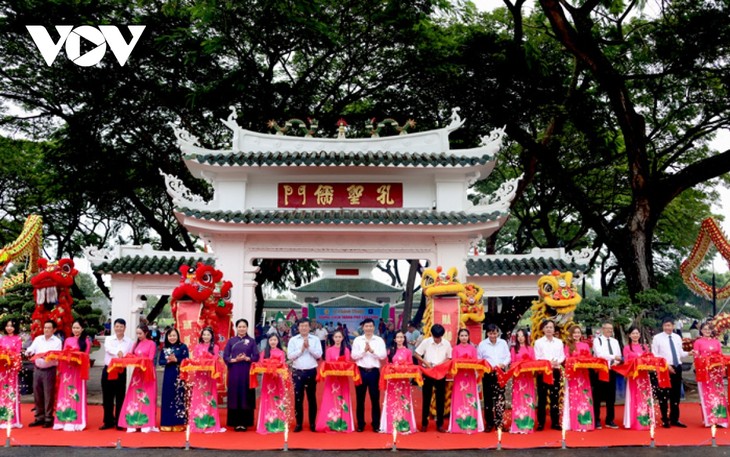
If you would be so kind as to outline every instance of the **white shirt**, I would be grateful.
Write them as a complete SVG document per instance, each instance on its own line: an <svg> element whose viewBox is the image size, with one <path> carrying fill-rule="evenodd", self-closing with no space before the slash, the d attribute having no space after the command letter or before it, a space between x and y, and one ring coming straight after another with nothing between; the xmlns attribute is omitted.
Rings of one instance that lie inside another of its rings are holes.
<svg viewBox="0 0 730 457"><path fill-rule="evenodd" d="M620 362L615 359L616 355L622 358L622 352L618 342L615 338L611 337L600 336L593 339L593 352L595 357L605 359L608 363L609 367Z"/></svg>
<svg viewBox="0 0 730 457"><path fill-rule="evenodd" d="M113 358L117 358L120 350L124 356L131 352L133 347L133 340L125 335L121 340L117 338L116 334L105 337L104 348L105 352L104 361L105 366L108 366Z"/></svg>
<svg viewBox="0 0 730 457"><path fill-rule="evenodd" d="M552 362L561 363L565 360L564 346L562 341L558 338L554 337L550 340L545 336L537 339L534 344L535 360L547 360Z"/></svg>
<svg viewBox="0 0 730 457"><path fill-rule="evenodd" d="M679 365L681 362L681 357L688 357L688 353L683 350L681 337L674 333L668 334L663 332L654 336L652 340L652 347L651 345L652 352L656 357L660 357L665 359L669 365L674 365L670 343L674 345Z"/></svg>
<svg viewBox="0 0 730 457"><path fill-rule="evenodd" d="M505 340L498 338L494 344L487 338L479 343L477 347L477 357L486 361L493 367L500 365L509 365L511 358L509 348Z"/></svg>
<svg viewBox="0 0 730 457"><path fill-rule="evenodd" d="M351 353L351 357L359 367L366 368L380 368L382 359L383 361L387 356L387 352L384 340L380 336L374 335L368 340L366 335L360 335L354 339ZM373 352L365 351L366 343L368 343Z"/></svg>
<svg viewBox="0 0 730 457"><path fill-rule="evenodd" d="M315 330L314 333L320 341L325 341L327 337L328 333L328 331L323 327Z"/></svg>
<svg viewBox="0 0 730 457"><path fill-rule="evenodd" d="M58 351L62 350L62 343L60 339L54 335L47 339L44 334L36 337L26 351L27 355L43 354L49 351ZM44 358L37 358L34 362L36 367L41 368L47 368L59 365L57 361L51 361L47 362Z"/></svg>
<svg viewBox="0 0 730 457"><path fill-rule="evenodd" d="M435 343L433 337L429 337L424 339L417 348L415 352L423 358L423 360L435 366L443 363L452 358L452 347L449 341L442 337L440 343Z"/></svg>
<svg viewBox="0 0 730 457"><path fill-rule="evenodd" d="M301 370L316 369L318 364L317 360L322 357L322 347L318 338L310 333L308 336L308 347L305 351L303 347L304 339L301 334L295 336L290 339L287 349L289 360L293 361L292 366L295 369Z"/></svg>

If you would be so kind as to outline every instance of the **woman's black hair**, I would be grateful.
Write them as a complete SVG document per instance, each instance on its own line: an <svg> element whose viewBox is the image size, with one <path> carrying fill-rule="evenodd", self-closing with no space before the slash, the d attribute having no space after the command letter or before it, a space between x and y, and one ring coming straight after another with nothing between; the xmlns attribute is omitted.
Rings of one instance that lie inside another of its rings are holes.
<svg viewBox="0 0 730 457"><path fill-rule="evenodd" d="M519 332L522 332L525 337L525 346L528 347L530 346L529 340L530 340L529 334L527 329L525 328L520 328L522 329L518 329L515 333L515 343L514 348L515 354L518 354L520 350L519 336Z"/></svg>
<svg viewBox="0 0 730 457"><path fill-rule="evenodd" d="M635 330L639 331L640 335L639 344L640 347L645 350L647 349L643 343L641 343L643 336L640 331L638 327L634 326L632 326L627 330L626 334L628 337L628 346L630 351L632 352L636 352L633 347L633 342L630 337L630 334Z"/></svg>
<svg viewBox="0 0 730 457"><path fill-rule="evenodd" d="M276 347L281 350L283 350L282 345L281 339L277 333L273 333L267 337L267 342L266 347L264 353L264 358L267 359L271 357L271 347L269 343L270 338L272 337L276 337L277 339L277 345Z"/></svg>
<svg viewBox="0 0 730 457"><path fill-rule="evenodd" d="M215 338L215 333L212 327L208 326L204 328L201 331L199 338L199 343L203 343L204 342L202 336L205 331L207 331L211 333L211 340L209 344L208 351L210 354L214 354Z"/></svg>
<svg viewBox="0 0 730 457"><path fill-rule="evenodd" d="M20 328L19 325L19 321L15 318L9 318L4 322L2 330L3 330L3 333L7 335L7 331L5 329L8 323L11 323L14 328L14 333L13 335L17 336L19 333Z"/></svg>
<svg viewBox="0 0 730 457"><path fill-rule="evenodd" d="M460 328L457 334L457 344L460 344L459 338L462 332L466 332L466 333L468 337L467 343L471 344L470 337L470 333L468 329L464 328L461 329Z"/></svg>
<svg viewBox="0 0 730 457"><path fill-rule="evenodd" d="M75 319L73 323L78 323L82 327L82 331L78 338L78 342L79 348L81 352L85 352L88 346L89 337L86 328L86 322L81 319Z"/></svg>
<svg viewBox="0 0 730 457"><path fill-rule="evenodd" d="M171 327L165 334L165 340L164 347L168 348L173 346L173 343L170 343L169 339L169 335L174 331L177 335L177 341L174 345L178 345L182 344L182 343L179 331L174 327Z"/></svg>
<svg viewBox="0 0 730 457"><path fill-rule="evenodd" d="M149 327L145 324L139 324L136 329L142 330L146 338L149 339L150 336L150 332ZM133 354L136 349L136 348L140 342L138 338L132 350Z"/></svg>
<svg viewBox="0 0 730 457"><path fill-rule="evenodd" d="M249 324L247 320L243 318L236 320L234 327L237 327L239 323L244 322L248 328L249 326Z"/></svg>
<svg viewBox="0 0 730 457"><path fill-rule="evenodd" d="M408 347L406 346L406 342L405 333L401 330L397 330L393 338L393 341L390 348L389 347L388 355L388 359L389 363L392 363L395 355L398 349L396 339L399 333L404 335L404 347Z"/></svg>
<svg viewBox="0 0 730 457"><path fill-rule="evenodd" d="M331 344L332 346L336 343L334 343L334 338L333 338L335 334L340 333L343 337L342 343L341 343L340 347L339 356L344 356L345 354L345 350L349 347L349 343L348 338L346 338L343 331L341 330L335 330L332 334Z"/></svg>

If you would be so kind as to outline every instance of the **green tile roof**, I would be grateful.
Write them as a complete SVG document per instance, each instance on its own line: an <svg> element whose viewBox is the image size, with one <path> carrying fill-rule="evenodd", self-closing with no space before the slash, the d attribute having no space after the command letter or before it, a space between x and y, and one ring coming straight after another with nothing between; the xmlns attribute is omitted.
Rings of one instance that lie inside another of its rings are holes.
<svg viewBox="0 0 730 457"><path fill-rule="evenodd" d="M353 296L349 294L348 294L315 304L315 308L359 308L364 307L377 308L381 308L385 305L379 303Z"/></svg>
<svg viewBox="0 0 730 457"><path fill-rule="evenodd" d="M220 166L248 166L252 167L275 166L384 166L439 167L463 167L483 165L495 159L487 154L477 157L459 156L457 150L446 153L412 153L384 152L380 151L351 153L343 152L254 152L191 154L185 155L185 159L195 161L201 164Z"/></svg>
<svg viewBox="0 0 730 457"><path fill-rule="evenodd" d="M300 309L305 306L304 304L297 302L293 300L283 299L265 299L264 305L264 309Z"/></svg>
<svg viewBox="0 0 730 457"><path fill-rule="evenodd" d="M126 256L103 262L92 266L94 271L105 274L150 274L173 275L180 275L179 269L181 265L186 264L190 266L194 266L199 262L212 265L216 265L214 259L198 257L165 257L143 256L135 255L137 256Z"/></svg>
<svg viewBox="0 0 730 457"><path fill-rule="evenodd" d="M402 289L394 287L371 278L322 278L300 287L292 291L309 293L313 292L326 293L330 292L355 295L359 293L378 293L383 292L387 293L402 292Z"/></svg>
<svg viewBox="0 0 730 457"><path fill-rule="evenodd" d="M261 211L257 210L237 211L208 211L180 208L176 210L187 216L198 219L232 223L257 225L280 224L315 224L336 225L345 224L366 225L370 224L395 225L457 225L482 223L496 220L505 214L498 212L494 212L486 214L477 214L462 212L442 212L426 210L421 211L409 210L351 210L347 209L329 210L277 210Z"/></svg>
<svg viewBox="0 0 730 457"><path fill-rule="evenodd" d="M586 271L586 266L558 259L538 257L540 258L518 259L475 259L471 258L466 261L467 274L471 276L495 276L518 275L542 275L547 274L554 270L565 271Z"/></svg>

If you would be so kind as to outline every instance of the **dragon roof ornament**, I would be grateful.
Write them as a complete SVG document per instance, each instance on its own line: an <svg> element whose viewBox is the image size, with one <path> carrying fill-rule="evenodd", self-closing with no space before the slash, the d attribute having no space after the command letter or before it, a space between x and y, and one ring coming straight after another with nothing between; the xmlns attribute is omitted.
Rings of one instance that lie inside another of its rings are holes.
<svg viewBox="0 0 730 457"><path fill-rule="evenodd" d="M472 207L471 211L488 212L499 212L504 213L509 212L510 205L516 195L519 181L523 178L524 173L516 178L504 182L500 186L492 195L482 197L482 198L477 204Z"/></svg>
<svg viewBox="0 0 730 457"><path fill-rule="evenodd" d="M184 184L180 178L165 173L160 169L159 171L165 181L166 190L172 199L175 206L185 206L198 209L205 207L207 202L200 196L192 193Z"/></svg>

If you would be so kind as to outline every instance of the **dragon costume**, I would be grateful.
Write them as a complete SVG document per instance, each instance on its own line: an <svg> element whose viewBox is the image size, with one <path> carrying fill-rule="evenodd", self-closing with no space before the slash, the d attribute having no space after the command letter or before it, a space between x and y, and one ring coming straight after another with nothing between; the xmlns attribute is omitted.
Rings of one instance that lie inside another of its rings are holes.
<svg viewBox="0 0 730 457"><path fill-rule="evenodd" d="M171 309L178 329L187 329L197 334L204 328L210 326L215 330L216 342L222 350L227 341L233 333L231 319L233 305L230 299L232 285L231 281L222 281L223 273L212 266L198 262L195 268L186 265L180 266L181 279L180 284L172 291ZM200 306L196 322L183 322L178 313L178 306L181 301L194 302Z"/></svg>
<svg viewBox="0 0 730 457"><path fill-rule="evenodd" d="M26 267L24 271L3 280L0 286L0 296L4 295L6 291L19 284L27 282L29 278L38 272L38 262L42 245L42 231L43 225L42 218L37 215L29 215L26 220L21 233L16 240L4 246L0 251L0 275L4 274L7 267L10 263L26 260Z"/></svg>
<svg viewBox="0 0 730 457"><path fill-rule="evenodd" d="M541 276L538 280L538 300L532 301L531 336L532 342L543 336L540 326L545 320L551 320L555 322L556 328L556 334L566 343L568 339L567 330L572 324L575 309L582 299L572 282L573 274L569 272L562 273L554 269L550 275Z"/></svg>
<svg viewBox="0 0 730 457"><path fill-rule="evenodd" d="M78 272L75 268L73 260L69 258L63 258L54 262L50 262L46 259L40 258L37 263L41 271L30 280L34 290L34 296L36 304L34 311L31 317L31 337L35 338L43 333L43 324L50 319L56 323L57 331L61 331L67 337L71 335L71 328L73 321L72 307L73 301L70 289Z"/></svg>

